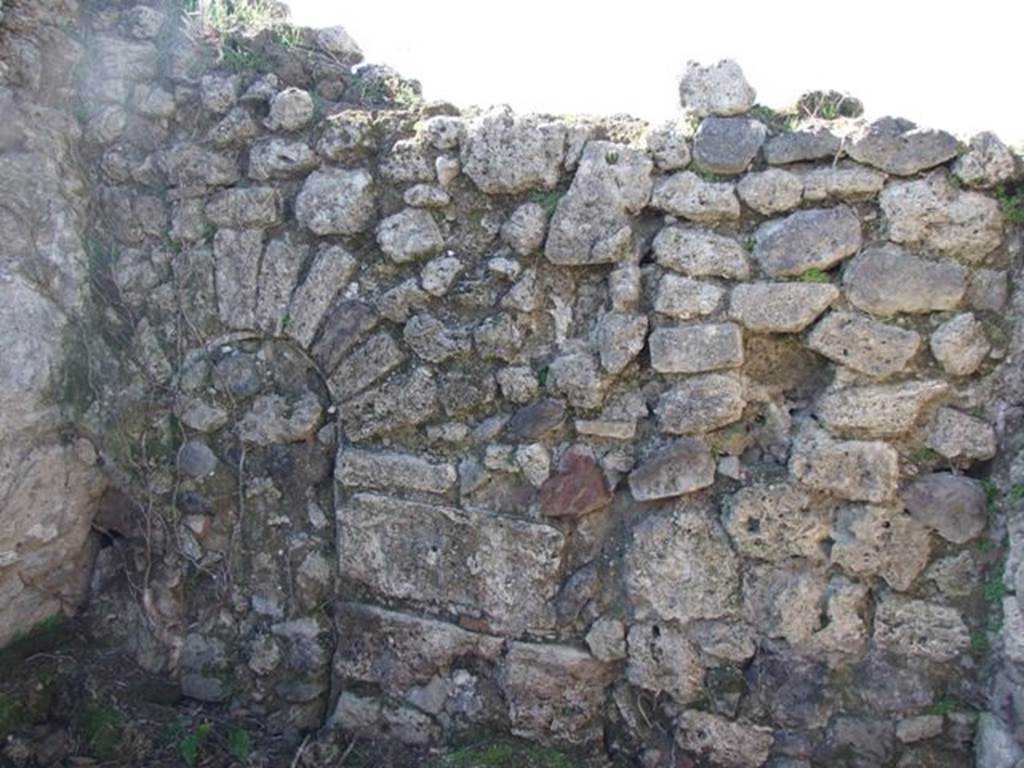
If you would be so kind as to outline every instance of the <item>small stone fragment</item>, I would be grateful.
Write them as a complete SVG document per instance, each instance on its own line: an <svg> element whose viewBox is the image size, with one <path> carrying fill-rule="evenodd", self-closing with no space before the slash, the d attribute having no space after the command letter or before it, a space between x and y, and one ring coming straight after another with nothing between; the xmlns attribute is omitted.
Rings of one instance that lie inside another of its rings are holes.
<svg viewBox="0 0 1024 768"><path fill-rule="evenodd" d="M593 355L585 353L573 353L559 356L549 364L547 387L553 394L565 396L571 404L579 408L589 409L599 407L604 397L604 383L601 378L599 368Z"/></svg>
<svg viewBox="0 0 1024 768"><path fill-rule="evenodd" d="M893 595L881 600L876 610L874 640L881 648L907 658L925 658L935 662L949 662L968 649L970 640L968 630L956 609L932 603Z"/></svg>
<svg viewBox="0 0 1024 768"><path fill-rule="evenodd" d="M771 728L746 724L706 712L695 710L688 710L682 714L677 722L675 740L681 749L710 760L713 765L723 768L760 768L765 765L774 742Z"/></svg>
<svg viewBox="0 0 1024 768"><path fill-rule="evenodd" d="M433 259L426 264L421 272L420 281L423 290L429 294L436 297L444 296L463 269L463 264L457 257L450 255L444 255Z"/></svg>
<svg viewBox="0 0 1024 768"><path fill-rule="evenodd" d="M843 281L848 300L860 309L881 316L890 316L900 313L922 313L953 310L958 306L966 290L966 270L957 263L930 261L907 253L898 245L886 244L881 246L866 249L853 258L845 267Z"/></svg>
<svg viewBox="0 0 1024 768"><path fill-rule="evenodd" d="M796 486L788 483L751 485L723 499L722 522L738 553L749 558L772 561L783 561L795 557L802 557L812 562L822 562L826 559L825 544L830 535L830 505L812 505L811 498Z"/></svg>
<svg viewBox="0 0 1024 768"><path fill-rule="evenodd" d="M606 313L598 323L597 334L597 342L602 366L605 370L614 375L621 373L642 350L647 336L648 320L647 315L614 313Z"/></svg>
<svg viewBox="0 0 1024 768"><path fill-rule="evenodd" d="M924 475L913 482L901 495L906 508L914 518L935 531L946 540L958 544L963 544L977 537L984 530L987 519L987 507L985 490L978 481L968 477L944 472Z"/></svg>
<svg viewBox="0 0 1024 768"><path fill-rule="evenodd" d="M624 624L616 618L602 617L592 624L585 638L588 648L595 657L603 661L615 661L626 657L626 632Z"/></svg>
<svg viewBox="0 0 1024 768"><path fill-rule="evenodd" d="M754 119L735 117L707 117L702 121L694 138L693 149L693 161L699 168L711 173L729 175L743 173L756 156L767 136L767 130L764 124Z"/></svg>
<svg viewBox="0 0 1024 768"><path fill-rule="evenodd" d="M732 280L745 280L750 278L750 266L743 248L735 239L709 231L675 226L670 226L662 229L654 239L652 249L660 266L694 277L716 276Z"/></svg>
<svg viewBox="0 0 1024 768"><path fill-rule="evenodd" d="M734 221L740 217L740 205L735 193L733 184L721 182L706 182L693 172L683 171L659 179L655 184L650 202L651 208L701 223L712 223Z"/></svg>
<svg viewBox="0 0 1024 768"><path fill-rule="evenodd" d="M516 116L507 108L487 112L467 126L461 154L462 168L481 191L487 194L515 194L534 189L551 189L557 184L565 152L566 130L564 124L542 121L535 116Z"/></svg>
<svg viewBox="0 0 1024 768"><path fill-rule="evenodd" d="M539 203L525 203L517 208L513 212L502 226L501 231L501 237L519 256L527 256L538 251L542 246L546 232L547 220L547 215L544 209Z"/></svg>
<svg viewBox="0 0 1024 768"><path fill-rule="evenodd" d="M534 402L516 411L506 426L509 436L520 442L532 442L542 439L561 427L565 420L566 407L562 401L552 398L545 398ZM536 385L536 378L529 369L525 369L532 380Z"/></svg>
<svg viewBox="0 0 1024 768"><path fill-rule="evenodd" d="M344 486L380 489L386 491L396 487L437 494L444 494L454 486L456 474L453 464L435 462L425 457L394 452L373 452L347 447L338 454L334 477Z"/></svg>
<svg viewBox="0 0 1024 768"><path fill-rule="evenodd" d="M703 670L696 650L685 634L671 626L637 623L629 627L626 678L632 685L653 692L663 692L681 705L697 700L702 693Z"/></svg>
<svg viewBox="0 0 1024 768"><path fill-rule="evenodd" d="M904 591L910 588L917 577L928 565L931 546L927 528L900 507L868 505L846 505L838 511L830 560L852 574L860 577L879 575L895 590Z"/></svg>
<svg viewBox="0 0 1024 768"><path fill-rule="evenodd" d="M803 200L809 202L817 202L832 198L848 201L872 200L883 188L886 178L884 173L861 166L851 165L838 167L816 168L802 174L803 190Z"/></svg>
<svg viewBox="0 0 1024 768"><path fill-rule="evenodd" d="M219 461L214 453L203 440L189 440L180 447L177 456L177 465L179 472L193 478L200 478L212 474L217 468Z"/></svg>
<svg viewBox="0 0 1024 768"><path fill-rule="evenodd" d="M712 115L727 116L741 114L752 107L757 93L747 82L739 65L734 60L724 59L713 65L703 66L693 61L688 62L679 87L680 102L683 107L701 117Z"/></svg>
<svg viewBox="0 0 1024 768"><path fill-rule="evenodd" d="M312 150L304 141L291 141L276 137L251 144L249 150L249 165L248 174L251 178L262 181L273 179L284 179L304 175L317 166L319 162Z"/></svg>
<svg viewBox="0 0 1024 768"><path fill-rule="evenodd" d="M795 333L804 329L820 316L839 296L839 290L831 284L794 283L754 283L735 286L730 295L729 316L751 331L774 333Z"/></svg>
<svg viewBox="0 0 1024 768"><path fill-rule="evenodd" d="M732 368L742 365L744 358L741 328L733 323L708 324L658 328L650 334L649 341L652 368L661 373L697 373L724 368Z"/></svg>
<svg viewBox="0 0 1024 768"><path fill-rule="evenodd" d="M927 446L949 459L963 459L971 461L983 461L993 458L996 453L996 437L993 428L985 421L952 408L942 408L937 411L929 429L926 442Z"/></svg>
<svg viewBox="0 0 1024 768"><path fill-rule="evenodd" d="M307 91L296 88L287 88L274 96L270 103L270 112L266 123L269 130L297 131L304 127L312 120L314 112L314 105L312 97Z"/></svg>
<svg viewBox="0 0 1024 768"><path fill-rule="evenodd" d="M524 366L511 366L498 370L496 377L504 397L511 402L517 404L526 403L536 397L539 387L536 375L532 369Z"/></svg>
<svg viewBox="0 0 1024 768"><path fill-rule="evenodd" d="M920 347L921 339L917 333L852 313L833 311L817 324L807 337L807 346L837 363L874 377L885 377L903 370Z"/></svg>
<svg viewBox="0 0 1024 768"><path fill-rule="evenodd" d="M715 475L715 462L706 445L700 440L693 438L683 438L648 458L630 473L628 481L634 500L643 501L678 496L695 491L713 484Z"/></svg>
<svg viewBox="0 0 1024 768"><path fill-rule="evenodd" d="M971 313L962 313L941 324L930 336L930 346L932 353L945 372L954 376L967 376L976 372L991 351L991 346L985 333L983 324Z"/></svg>
<svg viewBox="0 0 1024 768"><path fill-rule="evenodd" d="M814 130L785 132L770 138L764 146L765 161L772 165L776 165L835 158L841 150L842 144L841 139L825 128L819 128Z"/></svg>
<svg viewBox="0 0 1024 768"><path fill-rule="evenodd" d="M954 136L943 131L918 128L912 121L891 117L883 117L865 127L846 149L853 159L899 176L908 176L944 163L958 154L958 142Z"/></svg>
<svg viewBox="0 0 1024 768"><path fill-rule="evenodd" d="M856 252L862 244L860 220L848 206L842 205L833 208L798 211L785 218L765 222L755 231L755 245L753 255L767 274L774 276L798 276L810 269L826 270Z"/></svg>
<svg viewBox="0 0 1024 768"><path fill-rule="evenodd" d="M939 736L943 732L944 719L942 715L918 715L900 720L896 726L896 736L902 743L914 743Z"/></svg>
<svg viewBox="0 0 1024 768"><path fill-rule="evenodd" d="M684 168L690 163L691 155L686 131L678 121L667 121L653 128L649 129L644 138L648 152L653 159L658 169L662 171L672 171Z"/></svg>
<svg viewBox="0 0 1024 768"><path fill-rule="evenodd" d="M670 434L694 434L708 432L741 419L746 404L742 384L738 376L727 374L706 374L685 379L661 396L655 409L661 431Z"/></svg>
<svg viewBox="0 0 1024 768"><path fill-rule="evenodd" d="M769 169L764 171L745 175L737 185L737 191L741 200L752 209L764 215L772 215L790 210L799 206L802 199L804 186L799 175L777 169Z"/></svg>

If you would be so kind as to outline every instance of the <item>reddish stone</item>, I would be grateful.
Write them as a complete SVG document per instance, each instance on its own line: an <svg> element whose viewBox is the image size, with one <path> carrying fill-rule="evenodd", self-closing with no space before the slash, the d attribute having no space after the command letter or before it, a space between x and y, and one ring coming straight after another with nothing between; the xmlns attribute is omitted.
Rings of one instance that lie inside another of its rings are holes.
<svg viewBox="0 0 1024 768"><path fill-rule="evenodd" d="M578 518L607 506L612 501L612 495L608 489L603 472L593 459L581 454L571 453L564 458L559 472L548 479L540 488L539 495L541 510L545 516Z"/></svg>

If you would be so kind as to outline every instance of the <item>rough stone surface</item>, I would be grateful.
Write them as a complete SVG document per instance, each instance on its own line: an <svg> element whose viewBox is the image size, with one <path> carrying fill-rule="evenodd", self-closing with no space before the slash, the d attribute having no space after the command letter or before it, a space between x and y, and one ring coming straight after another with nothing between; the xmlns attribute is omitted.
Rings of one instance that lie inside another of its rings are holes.
<svg viewBox="0 0 1024 768"><path fill-rule="evenodd" d="M879 647L902 657L917 656L937 662L950 662L969 648L969 633L959 613L953 608L921 600L892 596L881 601L876 612L874 640Z"/></svg>
<svg viewBox="0 0 1024 768"><path fill-rule="evenodd" d="M750 277L750 266L742 246L735 239L705 230L676 227L666 227L661 230L655 238L651 247L660 266L694 277L716 276L734 280L744 280Z"/></svg>
<svg viewBox="0 0 1024 768"><path fill-rule="evenodd" d="M657 328L649 337L651 364L654 370L664 373L696 373L725 368L733 368L743 364L742 332L737 325L729 323Z"/></svg>
<svg viewBox="0 0 1024 768"><path fill-rule="evenodd" d="M810 269L826 270L854 253L860 248L862 240L860 221L852 210L844 205L833 208L799 211L785 218L764 223L755 232L754 258L769 276L798 276Z"/></svg>
<svg viewBox="0 0 1024 768"><path fill-rule="evenodd" d="M794 443L789 463L789 470L793 477L812 488L830 493L841 498L869 501L879 503L889 498L895 493L899 474L898 457L894 449L884 443L876 441L835 441L823 431L806 425Z"/></svg>
<svg viewBox="0 0 1024 768"><path fill-rule="evenodd" d="M481 191L490 194L510 194L536 189L551 189L556 185L565 153L566 131L564 125L544 122L536 117L514 115L506 108L487 113L467 125L467 135L462 146L461 161L463 171Z"/></svg>
<svg viewBox="0 0 1024 768"><path fill-rule="evenodd" d="M931 261L909 254L897 245L887 244L880 247L865 249L848 263L844 271L843 282L848 300L858 308L879 316L890 316L900 313L925 313L935 311L948 311L957 308L966 291L966 270L956 263Z"/></svg>
<svg viewBox="0 0 1024 768"><path fill-rule="evenodd" d="M965 185L976 188L990 188L1017 178L1020 174L1020 163L1006 145L992 132L982 132L971 138L968 151L958 158L953 167L953 172Z"/></svg>
<svg viewBox="0 0 1024 768"><path fill-rule="evenodd" d="M591 141L586 145L572 184L565 196L561 198L553 215L545 247L545 255L551 263L563 265L592 264L628 260L636 253L630 216L639 212L648 202L652 187L651 175L652 163L642 152L609 142Z"/></svg>
<svg viewBox="0 0 1024 768"><path fill-rule="evenodd" d="M647 337L648 319L645 315L610 313L602 318L598 326L597 340L602 367L611 374L621 373L643 349Z"/></svg>
<svg viewBox="0 0 1024 768"><path fill-rule="evenodd" d="M884 117L868 125L859 135L855 136L847 149L848 154L856 160L895 175L908 176L944 163L958 154L958 142L954 136L946 132L919 128L912 122L900 118Z"/></svg>
<svg viewBox="0 0 1024 768"><path fill-rule="evenodd" d="M805 130L781 133L769 139L765 145L764 152L766 162L773 165L780 165L815 160L832 159L840 153L842 145L840 138L824 128L812 130Z"/></svg>
<svg viewBox="0 0 1024 768"><path fill-rule="evenodd" d="M1002 238L1002 217L998 202L979 193L957 190L944 172L935 172L920 180L890 183L880 194L879 203L888 221L889 238L896 242L920 247L960 259L968 263L976 263L1000 245Z"/></svg>
<svg viewBox="0 0 1024 768"><path fill-rule="evenodd" d="M841 165L837 167L817 168L801 174L804 202L815 202L833 198L846 201L859 201L872 199L883 189L886 178L885 174L862 166L852 165Z"/></svg>
<svg viewBox="0 0 1024 768"><path fill-rule="evenodd" d="M679 93L681 103L684 108L702 117L709 115L736 115L747 111L753 104L757 93L747 82L739 65L735 61L724 59L713 65L703 66L696 62L689 61L680 82Z"/></svg>
<svg viewBox="0 0 1024 768"><path fill-rule="evenodd" d="M817 319L839 296L839 290L831 285L807 283L754 283L735 286L730 294L729 316L750 331L773 333L795 333L801 331Z"/></svg>
<svg viewBox="0 0 1024 768"><path fill-rule="evenodd" d="M655 312L679 319L690 319L710 314L716 310L721 301L724 291L712 283L700 281L677 275L666 273L659 282L654 304Z"/></svg>
<svg viewBox="0 0 1024 768"><path fill-rule="evenodd" d="M910 431L919 420L926 406L949 390L945 381L927 381L847 387L826 392L816 403L815 412L822 424L832 433L841 436L868 438L884 438L900 436Z"/></svg>
<svg viewBox="0 0 1024 768"><path fill-rule="evenodd" d="M929 562L930 542L927 528L900 507L868 505L848 505L838 510L830 560L852 575L862 577L879 575L894 589L902 591L908 590Z"/></svg>
<svg viewBox="0 0 1024 768"><path fill-rule="evenodd" d="M873 377L886 377L903 370L918 351L921 341L920 336L915 332L879 322L855 313L833 311L817 324L807 337L808 347L837 363Z"/></svg>
<svg viewBox="0 0 1024 768"><path fill-rule="evenodd" d="M740 216L740 206L733 184L728 183L704 181L701 177L691 171L682 171L658 180L654 185L650 203L652 208L699 223L715 223L737 220Z"/></svg>
<svg viewBox="0 0 1024 768"><path fill-rule="evenodd" d="M804 185L799 175L777 169L769 169L764 171L745 175L737 185L737 192L741 200L748 206L763 215L771 215L788 211L799 206L803 197Z"/></svg>
<svg viewBox="0 0 1024 768"><path fill-rule="evenodd" d="M918 521L937 532L941 537L956 544L963 544L977 537L984 530L987 520L987 502L985 490L978 481L968 477L942 472L924 475L913 482L903 492L901 498L908 512Z"/></svg>
<svg viewBox="0 0 1024 768"><path fill-rule="evenodd" d="M687 622L696 619L715 619L731 614L737 607L739 576L736 558L721 527L701 508L679 503L668 514L651 517L633 528L630 547L624 559L626 589L640 619Z"/></svg>
<svg viewBox="0 0 1024 768"><path fill-rule="evenodd" d="M741 417L746 404L742 383L737 376L726 374L707 374L686 379L661 395L655 408L661 432L679 435L705 433L736 421Z"/></svg>
<svg viewBox="0 0 1024 768"><path fill-rule="evenodd" d="M400 264L428 257L440 251L444 244L444 239L433 217L428 211L408 208L381 221L377 229L377 241L382 251L394 262Z"/></svg>
<svg viewBox="0 0 1024 768"><path fill-rule="evenodd" d="M695 164L707 172L719 174L739 174L746 170L757 154L765 140L767 133L765 126L757 120L734 117L707 117L702 121L693 141L693 159Z"/></svg>
<svg viewBox="0 0 1024 768"><path fill-rule="evenodd" d="M703 669L696 650L684 633L673 627L647 623L636 623L630 627L627 640L628 648L626 676L630 683L639 688L656 693L664 693L677 703L686 704L697 700L702 694Z"/></svg>
<svg viewBox="0 0 1024 768"><path fill-rule="evenodd" d="M634 498L641 501L679 496L706 487L714 482L715 464L705 444L695 438L684 438L646 459L629 476L629 487Z"/></svg>
<svg viewBox="0 0 1024 768"><path fill-rule="evenodd" d="M351 170L331 169L312 173L306 180L295 201L295 214L299 223L317 235L354 235L369 228L375 214L375 206L372 176L365 170Z"/></svg>
<svg viewBox="0 0 1024 768"><path fill-rule="evenodd" d="M827 505L813 504L809 495L791 483L751 485L723 500L722 522L739 554L760 560L781 561L794 557L803 557L810 561L822 562L826 558L825 544L830 535L829 509Z"/></svg>
<svg viewBox="0 0 1024 768"><path fill-rule="evenodd" d="M759 768L765 765L774 741L770 728L736 722L715 714L690 709L681 715L676 726L675 741L683 750L702 756L721 768Z"/></svg>
<svg viewBox="0 0 1024 768"><path fill-rule="evenodd" d="M571 452L564 458L559 470L540 487L539 500L542 512L546 517L561 517L578 518L601 509L609 504L612 498L605 481L604 475L599 466L589 457Z"/></svg>
<svg viewBox="0 0 1024 768"><path fill-rule="evenodd" d="M945 407L938 410L929 426L926 440L927 446L949 459L973 461L990 459L996 455L997 441L993 428L985 421L952 408Z"/></svg>
<svg viewBox="0 0 1024 768"><path fill-rule="evenodd" d="M975 372L982 364L990 351L991 347L982 324L972 313L965 313L956 316L945 322L932 333L929 342L932 353L945 372L954 376L967 376Z"/></svg>

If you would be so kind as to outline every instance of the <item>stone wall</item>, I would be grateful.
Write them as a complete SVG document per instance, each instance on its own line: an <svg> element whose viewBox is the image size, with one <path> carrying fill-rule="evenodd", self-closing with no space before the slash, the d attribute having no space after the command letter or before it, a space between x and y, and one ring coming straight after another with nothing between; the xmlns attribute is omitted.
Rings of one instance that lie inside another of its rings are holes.
<svg viewBox="0 0 1024 768"><path fill-rule="evenodd" d="M1016 432L1021 416L1020 230L1007 226L993 187L1012 195L1021 163L989 133L963 146L952 136L891 118L788 121L759 105L735 64L690 68L682 77L680 121L653 127L627 118L571 119L421 102L417 85L382 67L359 67L361 51L342 30L266 32L222 45L185 24L171 5L87 4L72 47L69 4L7 3L0 29L0 50L38 52L5 56L4 91L25 121L0 127L2 275L18 365L4 370L4 525L0 554L0 594L12 589L11 631L53 611L52 593L78 583L52 563L77 564L90 523L103 535L90 590L95 621L129 641L142 665L178 674L188 697L244 705L286 735L326 725L423 746L481 726L576 750L596 764L612 756L650 766L964 766L975 748L976 711L983 710L978 765L1015 765L1018 739L1016 570L1023 477ZM34 68L40 45L66 53ZM51 581L30 580L37 564Z"/></svg>

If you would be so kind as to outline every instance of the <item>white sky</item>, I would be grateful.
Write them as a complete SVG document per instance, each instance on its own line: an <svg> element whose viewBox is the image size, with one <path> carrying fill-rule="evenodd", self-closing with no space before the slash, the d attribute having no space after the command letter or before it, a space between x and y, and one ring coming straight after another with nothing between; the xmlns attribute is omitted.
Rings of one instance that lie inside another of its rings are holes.
<svg viewBox="0 0 1024 768"><path fill-rule="evenodd" d="M912 0L758 0L754 2L731 0L628 0L613 5L573 0L513 0L489 2L459 0L393 1L288 0L295 23L313 26L343 25L360 44L368 62L387 64L422 82L427 99L447 99L462 107L508 103L521 112L613 114L623 112L654 121L679 113L676 80L687 59L709 62L735 57L758 92L758 102L777 108L791 104L806 90L834 88L862 99L869 116L893 114L967 137L980 130L994 130L1007 143L1024 145L1024 4L1019 0L974 0L958 3Z"/></svg>

